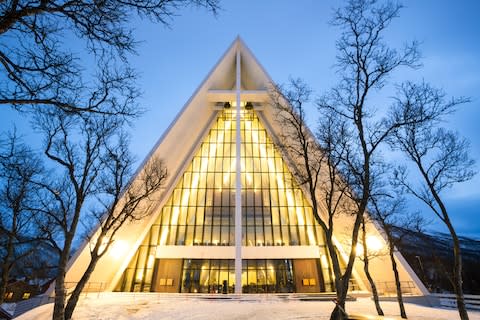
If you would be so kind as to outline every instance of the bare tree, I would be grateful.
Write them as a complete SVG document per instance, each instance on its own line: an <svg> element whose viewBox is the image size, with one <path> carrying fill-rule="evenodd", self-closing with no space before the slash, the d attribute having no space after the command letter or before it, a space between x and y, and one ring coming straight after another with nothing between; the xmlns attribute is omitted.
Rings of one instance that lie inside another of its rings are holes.
<svg viewBox="0 0 480 320"><path fill-rule="evenodd" d="M418 67L419 54L416 41L406 45L403 49L398 51L389 47L383 39L384 32L394 18L398 16L401 6L397 4L363 0L359 1L347 1L346 6L335 11L332 24L339 27L342 31L341 35L336 44L338 53L337 62L338 73L341 79L338 85L318 101L320 112L333 112L346 123L351 134L348 143L350 149L347 155L343 160L342 171L343 176L353 180L350 184L352 189L352 199L356 204L356 211L353 215L354 222L352 230L351 251L347 263L343 281L344 285L337 294L339 298L339 306L343 308L347 293L348 285L356 255L355 249L357 244L361 223L369 203L376 156L380 146L387 136L396 128L403 124L399 122L390 123L379 118L377 110L369 104L369 97L375 92L383 87L392 73L401 66ZM331 319L342 319L344 316L337 307L332 314Z"/></svg>
<svg viewBox="0 0 480 320"><path fill-rule="evenodd" d="M403 300L403 294L401 285L401 281L395 256L396 249L401 246L404 237L413 232L421 232L422 228L425 223L425 219L417 212L408 214L405 213L405 201L403 197L386 193L373 195L369 212L373 220L381 227L388 246L388 254L392 265L392 269L394 276L397 299L401 317L406 319L407 316Z"/></svg>
<svg viewBox="0 0 480 320"><path fill-rule="evenodd" d="M109 82L122 80L125 87L131 86L135 76L127 64L127 54L134 53L137 42L134 37L130 22L137 16L166 25L170 23L174 15L183 7L192 6L204 7L215 14L218 9L218 0L165 0L83 1L77 0L67 1L53 0L43 1L9 0L0 2L0 105L9 106L22 110L29 110L53 106L70 113L89 112L130 115L132 111L127 105L102 103L104 97L109 96L108 91ZM126 68L116 68L116 72L104 72L112 67L109 62L119 59ZM97 71L103 78L87 70L88 59L92 59L92 65L98 64ZM81 44L83 48L75 51L66 42L66 38ZM96 78L102 78L100 86L95 83ZM79 50L83 55L76 54Z"/></svg>
<svg viewBox="0 0 480 320"><path fill-rule="evenodd" d="M290 86L286 88L278 87L272 94L272 100L276 110L277 120L282 130L280 137L280 146L282 150L292 160L293 168L292 172L300 186L304 188L312 204L313 216L324 232L326 244L332 265L337 301L343 311L346 297L342 298L343 288L348 286L349 279L342 270L341 257L334 241L335 219L338 215L351 211L345 201L350 198L349 181L340 174L342 160L348 152L349 148L347 143L349 135L346 124L332 112L322 115L316 137L311 133L306 124L306 109L305 105L309 100L311 91L307 85L300 80L291 80ZM320 208L325 208L324 212L320 212Z"/></svg>
<svg viewBox="0 0 480 320"><path fill-rule="evenodd" d="M86 270L75 287L67 303L65 310L65 319L71 319L81 293L100 259L108 250L114 242L117 231L128 221L140 220L152 213L146 205L150 204L151 196L158 192L167 177L167 171L161 160L157 158L150 159L145 165L132 183L129 183L132 176L131 170L134 163L133 158L129 152L126 137L122 134L119 138L118 145L113 147L105 146L106 150L105 166L99 181L99 189L95 196L102 205L92 213L99 226L90 241L91 245L90 250L91 258Z"/></svg>
<svg viewBox="0 0 480 320"><path fill-rule="evenodd" d="M380 305L379 298L378 289L376 284L370 271L369 266L370 260L378 256L378 252L371 253L367 239L366 225L367 221L367 217L364 217L362 223L361 243L363 247L363 256L362 260L364 265L364 271L372 291L372 295L377 313L378 315L383 316L384 314L383 310Z"/></svg>
<svg viewBox="0 0 480 320"><path fill-rule="evenodd" d="M459 239L452 222L447 208L442 198L442 193L449 189L454 185L472 179L475 174L474 162L469 155L469 143L456 133L438 126L440 120L446 115L452 112L458 104L465 103L469 99L462 98L446 100L445 93L424 83L420 84L406 83L400 89L395 111L392 116L400 119L406 117L419 117L428 118L424 115L435 114L429 121L407 125L396 130L391 142L393 148L402 151L418 171L422 181L415 182L408 178L408 173L405 167L396 169L395 182L406 191L426 204L445 225L449 232L453 242L454 266L453 270L454 290L461 320L469 319L465 305L462 284L462 259Z"/></svg>
<svg viewBox="0 0 480 320"><path fill-rule="evenodd" d="M43 166L38 157L24 144L14 131L0 141L0 272L0 305L4 300L5 291L12 270L24 259L29 256L41 240L42 236L35 224L35 212L32 208L35 202L36 189L33 181L43 172Z"/></svg>
<svg viewBox="0 0 480 320"><path fill-rule="evenodd" d="M41 199L41 211L46 218L45 231L51 244L56 250L59 256L57 277L55 283L55 299L53 319L70 319L80 294L96 264L110 246L118 229L127 221L137 218L138 213L135 209L148 199L150 195L158 189L163 182L166 173L160 161L153 163L140 173L133 184L128 185L133 160L128 151L128 140L121 130L124 121L122 117L92 113L74 116L68 115L54 108L48 113L40 112L36 118L37 128L45 135L45 145L44 152L49 161L48 165L55 169L55 174L51 173L49 178L36 183L45 190ZM86 203L98 210L92 214L100 220L100 227L95 234L91 251L91 260L87 269L68 301L66 297L65 277L68 261L71 255L73 241L77 238L78 225L88 214ZM55 230L48 230L47 226L54 226Z"/></svg>

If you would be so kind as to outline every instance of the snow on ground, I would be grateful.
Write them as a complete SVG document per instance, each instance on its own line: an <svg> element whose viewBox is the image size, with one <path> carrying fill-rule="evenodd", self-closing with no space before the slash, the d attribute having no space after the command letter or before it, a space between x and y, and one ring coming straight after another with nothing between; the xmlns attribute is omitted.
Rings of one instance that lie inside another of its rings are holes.
<svg viewBox="0 0 480 320"><path fill-rule="evenodd" d="M188 319L195 320L218 320L222 319L235 320L260 319L264 320L309 319L329 319L329 315L334 306L332 302L324 301L313 301L281 300L277 298L257 296L253 299L229 300L205 299L181 296L161 295L142 296L115 294L90 295L80 300L74 315L74 320L116 320L139 319L147 320L151 319L160 320ZM412 320L450 320L459 319L458 312L452 309L433 308L407 303L406 308L408 318ZM355 301L347 302L347 312L375 315L375 309L372 301L368 298L360 298ZM47 304L30 311L15 319L22 320L44 320L51 319L53 304ZM391 316L399 316L398 305L394 302L386 302L381 303L386 315ZM470 320L480 320L480 312L469 311Z"/></svg>

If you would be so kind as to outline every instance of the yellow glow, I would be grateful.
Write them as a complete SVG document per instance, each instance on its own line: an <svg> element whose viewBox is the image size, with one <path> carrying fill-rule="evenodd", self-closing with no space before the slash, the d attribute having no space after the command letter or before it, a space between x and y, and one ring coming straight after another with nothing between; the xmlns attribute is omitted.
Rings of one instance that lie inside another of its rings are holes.
<svg viewBox="0 0 480 320"><path fill-rule="evenodd" d="M190 193L192 189L197 189L199 185L200 179L200 175L206 174L208 166L210 159L215 159L216 149L219 144L223 144L224 138L224 131L219 131L217 143L212 143L209 145L208 158L202 159L201 163L201 167L199 172L194 172L192 175L191 189L189 188L184 189L181 198L180 205L175 205L172 209L171 225L177 225L180 213L180 209L188 206L189 201ZM168 228L163 228L162 233L160 239L160 245L165 245L167 240L168 232L169 232ZM225 130L229 130L231 126L231 121L225 121ZM219 187L221 192L221 185L220 187ZM224 182L225 184L225 177Z"/></svg>
<svg viewBox="0 0 480 320"><path fill-rule="evenodd" d="M326 268L324 267L328 266L328 263L326 255L322 254L321 256L321 260L322 268Z"/></svg>
<svg viewBox="0 0 480 320"><path fill-rule="evenodd" d="M115 240L112 244L110 248L110 255L116 260L120 258L124 255L128 248L129 247L127 242L122 240Z"/></svg>
<svg viewBox="0 0 480 320"><path fill-rule="evenodd" d="M141 269L137 270L136 280L138 281L142 281L143 277L143 271L144 270Z"/></svg>
<svg viewBox="0 0 480 320"><path fill-rule="evenodd" d="M260 150L260 155L262 159L267 159L267 163L269 170L274 177L270 177L276 180L279 189L286 189L286 197L289 213L294 208L295 215L298 225L305 225L304 214L301 206L295 206L296 203L295 198L293 191L290 186L286 186L282 176L278 171L276 174L274 158L268 156L265 144L260 142L259 134L257 130L252 130L252 121L246 120L244 122L246 131L250 132L252 137L252 141L254 145L258 145ZM309 226L307 229L307 235L310 243L316 243L313 227ZM247 182L251 183L251 177L246 173ZM301 204L301 201L297 202ZM293 220L292 217L289 219Z"/></svg>
<svg viewBox="0 0 480 320"><path fill-rule="evenodd" d="M374 254L383 249L384 245L380 238L376 236L372 235L368 235L366 238L367 249L369 253ZM356 250L356 255L361 257L364 253L364 249L363 244L359 243L357 243Z"/></svg>
<svg viewBox="0 0 480 320"><path fill-rule="evenodd" d="M150 254L152 255L149 255L147 262L147 268L152 269L154 265L155 259L154 255Z"/></svg>
<svg viewBox="0 0 480 320"><path fill-rule="evenodd" d="M372 251L377 251L381 250L384 246L383 241L382 243L381 239L376 236L370 235L371 236L367 236L366 243L367 241L367 246L369 251L374 250Z"/></svg>

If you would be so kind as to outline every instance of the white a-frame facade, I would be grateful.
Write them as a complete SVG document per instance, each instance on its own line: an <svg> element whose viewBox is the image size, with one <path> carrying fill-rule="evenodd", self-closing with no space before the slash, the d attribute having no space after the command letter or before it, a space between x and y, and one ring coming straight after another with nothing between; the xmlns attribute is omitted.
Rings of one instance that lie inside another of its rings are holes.
<svg viewBox="0 0 480 320"><path fill-rule="evenodd" d="M296 182L290 170L291 165L275 144L280 129L275 120L275 112L270 103L269 88L273 82L241 39L237 38L187 103L147 158L162 157L170 173L164 189L148 207L142 209L151 213L144 220L126 225L119 231L112 249L101 259L89 280L108 291L174 292L181 293L238 293L325 292L334 290L332 272L322 230L313 217L310 202ZM401 255L396 255L401 279L411 294L424 295L427 291ZM371 269L380 288L388 289L394 278L387 257L378 257L371 262ZM89 262L89 245L85 244L72 260L66 278L66 282L77 282ZM351 290L369 290L360 260L354 270ZM340 255L345 255L344 244L349 243L344 228L338 226L335 236ZM382 235L374 225L368 225L368 234L385 247ZM348 226L350 217L339 217L337 223Z"/></svg>

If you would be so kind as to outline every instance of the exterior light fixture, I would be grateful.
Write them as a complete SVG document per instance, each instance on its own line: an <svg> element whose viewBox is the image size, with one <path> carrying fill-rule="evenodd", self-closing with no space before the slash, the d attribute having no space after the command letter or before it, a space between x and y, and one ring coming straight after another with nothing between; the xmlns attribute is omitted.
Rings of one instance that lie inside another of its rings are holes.
<svg viewBox="0 0 480 320"><path fill-rule="evenodd" d="M225 108L223 109L227 109L231 108L231 106L230 102L226 101L228 102L225 102L223 106Z"/></svg>
<svg viewBox="0 0 480 320"><path fill-rule="evenodd" d="M246 110L252 110L253 108L253 104L250 102L246 102L245 107Z"/></svg>

